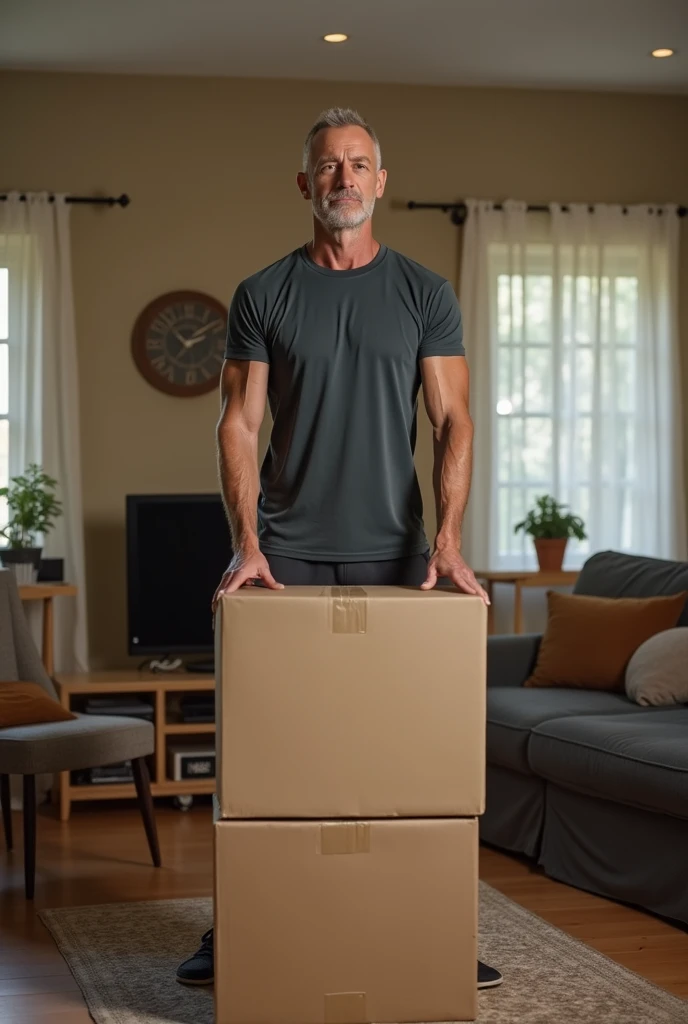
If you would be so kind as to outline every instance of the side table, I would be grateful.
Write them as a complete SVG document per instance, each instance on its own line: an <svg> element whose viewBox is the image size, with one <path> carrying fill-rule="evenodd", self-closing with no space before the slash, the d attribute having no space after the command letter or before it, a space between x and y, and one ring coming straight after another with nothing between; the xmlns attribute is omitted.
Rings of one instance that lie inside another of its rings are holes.
<svg viewBox="0 0 688 1024"><path fill-rule="evenodd" d="M522 610L522 593L524 588L540 587L544 588L560 586L574 585L579 575L579 570L562 570L555 571L525 570L474 572L477 579L485 582L487 593L491 603L488 608L488 634L494 633L494 611L493 592L495 584L512 584L514 588L514 612L513 631L516 635L522 632L523 615Z"/></svg>
<svg viewBox="0 0 688 1024"><path fill-rule="evenodd" d="M42 649L42 658L47 674L52 678L54 671L54 632L53 597L64 596L75 597L78 591L76 586L71 584L49 583L38 583L18 586L20 600L25 601L43 600Z"/></svg>

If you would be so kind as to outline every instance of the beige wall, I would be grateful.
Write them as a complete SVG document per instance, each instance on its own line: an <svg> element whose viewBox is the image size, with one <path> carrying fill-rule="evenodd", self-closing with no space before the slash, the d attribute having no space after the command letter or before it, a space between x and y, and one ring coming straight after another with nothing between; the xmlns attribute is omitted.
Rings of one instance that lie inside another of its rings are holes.
<svg viewBox="0 0 688 1024"><path fill-rule="evenodd" d="M156 295L175 288L204 289L227 303L237 282L309 238L309 213L294 184L304 134L321 108L334 103L358 107L379 130L389 179L387 194L375 215L378 238L456 281L459 233L441 213L404 211L405 200L446 200L465 196L622 202L688 200L688 98L248 80L11 73L2 76L3 142L0 188L47 189L75 194L128 192L133 202L128 209L73 208L74 281L79 349L84 493L92 656L94 667L127 665L124 580L124 497L127 492L216 489L213 432L218 409L217 395L179 400L154 391L136 372L129 350L130 332L138 312ZM430 436L422 414L418 460L430 531L434 529L430 483ZM688 221L682 221L682 339L688 349ZM683 379L688 391L688 359L684 358Z"/></svg>

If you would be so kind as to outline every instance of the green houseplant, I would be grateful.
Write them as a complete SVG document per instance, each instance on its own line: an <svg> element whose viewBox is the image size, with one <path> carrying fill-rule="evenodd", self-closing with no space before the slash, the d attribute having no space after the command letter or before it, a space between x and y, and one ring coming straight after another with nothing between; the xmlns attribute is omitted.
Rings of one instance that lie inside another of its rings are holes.
<svg viewBox="0 0 688 1024"><path fill-rule="evenodd" d="M0 532L7 542L7 547L0 550L0 556L5 566L30 563L37 571L43 547L38 546L38 536L42 537L53 527L55 520L62 514L62 506L55 496L57 481L45 473L39 465L31 463L23 474L10 479L9 487L0 488L0 497L7 500L8 523Z"/></svg>
<svg viewBox="0 0 688 1024"><path fill-rule="evenodd" d="M515 534L521 531L532 536L536 550L540 571L556 571L562 568L568 538L574 537L580 540L586 539L585 525L581 518L566 511L568 506L558 502L550 494L536 498L535 507L528 512L525 519L514 527Z"/></svg>

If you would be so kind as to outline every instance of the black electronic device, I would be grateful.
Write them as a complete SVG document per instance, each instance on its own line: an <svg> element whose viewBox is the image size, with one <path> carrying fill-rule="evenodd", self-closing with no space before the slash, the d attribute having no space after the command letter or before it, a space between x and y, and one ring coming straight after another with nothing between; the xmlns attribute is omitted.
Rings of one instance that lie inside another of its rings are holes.
<svg viewBox="0 0 688 1024"><path fill-rule="evenodd" d="M155 655L214 654L212 597L232 557L230 532L220 494L159 494L155 495L128 495L126 499L128 627L128 649L130 655Z"/></svg>
<svg viewBox="0 0 688 1024"><path fill-rule="evenodd" d="M43 558L40 560L37 578L37 582L64 582L64 559L60 558Z"/></svg>
<svg viewBox="0 0 688 1024"><path fill-rule="evenodd" d="M180 716L183 723L206 723L215 721L215 695L213 691L206 693L194 693L183 695L180 700Z"/></svg>
<svg viewBox="0 0 688 1024"><path fill-rule="evenodd" d="M154 719L154 705L144 701L137 697L129 697L123 695L110 697L88 697L84 705L84 713L92 715L105 715L131 717L135 717L150 721Z"/></svg>

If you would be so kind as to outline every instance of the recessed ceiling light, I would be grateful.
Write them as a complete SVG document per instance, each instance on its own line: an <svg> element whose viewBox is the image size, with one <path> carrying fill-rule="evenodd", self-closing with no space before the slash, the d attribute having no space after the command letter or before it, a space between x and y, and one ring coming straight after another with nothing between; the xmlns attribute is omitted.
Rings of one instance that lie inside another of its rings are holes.
<svg viewBox="0 0 688 1024"><path fill-rule="evenodd" d="M665 58L670 57L674 54L675 50L668 48L658 48L651 51L651 56L658 58Z"/></svg>
<svg viewBox="0 0 688 1024"><path fill-rule="evenodd" d="M348 35L341 33L329 33L331 34L326 34L323 38L324 41L330 43L342 43L348 40Z"/></svg>

